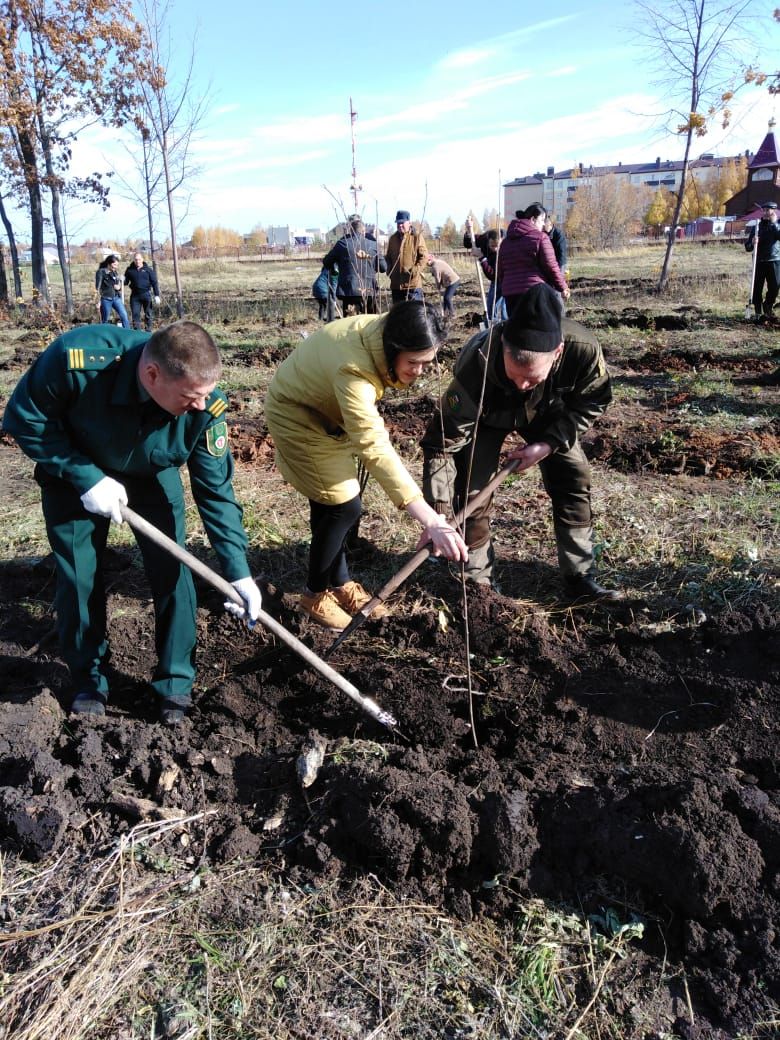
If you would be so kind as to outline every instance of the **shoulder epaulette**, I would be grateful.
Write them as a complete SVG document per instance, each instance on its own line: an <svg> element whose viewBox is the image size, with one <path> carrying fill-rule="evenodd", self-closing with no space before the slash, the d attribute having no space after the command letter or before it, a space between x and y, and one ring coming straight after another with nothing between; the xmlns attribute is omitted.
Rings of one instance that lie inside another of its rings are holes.
<svg viewBox="0 0 780 1040"><path fill-rule="evenodd" d="M208 412L215 418L221 417L228 408L228 403L222 395L215 392L211 395L211 399L207 405L206 410Z"/></svg>
<svg viewBox="0 0 780 1040"><path fill-rule="evenodd" d="M73 371L98 371L106 368L113 363L121 360L122 352L102 345L96 348L82 347L70 347L66 349L68 370Z"/></svg>

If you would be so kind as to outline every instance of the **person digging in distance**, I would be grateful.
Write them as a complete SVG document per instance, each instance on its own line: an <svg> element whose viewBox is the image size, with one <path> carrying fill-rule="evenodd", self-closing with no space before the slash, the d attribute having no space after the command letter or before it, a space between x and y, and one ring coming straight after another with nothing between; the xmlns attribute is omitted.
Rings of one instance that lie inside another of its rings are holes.
<svg viewBox="0 0 780 1040"><path fill-rule="evenodd" d="M460 276L451 266L441 259L428 253L427 262L437 287L442 297L442 307L444 315L449 318L453 318L455 314L454 298L460 287Z"/></svg>
<svg viewBox="0 0 780 1040"><path fill-rule="evenodd" d="M252 623L259 617L261 593L249 573L241 511L232 490L233 463L228 444L226 396L215 387L221 372L220 354L207 331L186 320L149 334L100 325L73 329L54 340L19 381L7 405L2 426L36 464L34 474L41 488L43 513L57 569L56 612L61 651L76 690L71 710L78 714L102 716L109 696L106 600L101 566L111 521L122 524L121 506L128 505L182 546L185 538L183 489L179 469L187 464L194 501L225 575L244 600L244 610L231 602L225 608ZM157 663L151 685L159 700L161 722L178 725L190 705L195 673L195 591L189 568L136 532L154 602Z"/></svg>
<svg viewBox="0 0 780 1040"><path fill-rule="evenodd" d="M311 536L307 586L300 599L300 609L319 624L339 633L372 597L349 575L344 542L360 518L362 507L356 465L356 457L380 485L396 507L403 509L422 527L418 548L432 541L434 553L455 561L466 560L466 545L448 521L429 506L395 450L376 406L389 387L409 388L434 361L445 334L443 321L434 308L420 301L404 301L382 315L360 315L333 322L303 340L278 368L268 388L265 406L266 421L276 449L276 462L285 480L309 499Z"/></svg>
<svg viewBox="0 0 780 1040"><path fill-rule="evenodd" d="M495 228L489 229L485 232L474 235L474 219L469 215L466 219L463 240L463 247L471 251L473 255L480 257L479 262L482 271L488 281L487 306L487 314L490 321L508 319L506 304L499 287L497 296L496 275L497 258L501 240L501 232Z"/></svg>
<svg viewBox="0 0 780 1040"><path fill-rule="evenodd" d="M548 285L536 285L520 296L508 321L473 336L464 346L456 362L453 379L430 422L421 443L424 454L423 488L427 502L441 513L455 512L466 503L466 481L471 469L468 498L475 496L497 472L504 439L516 430L526 442L508 453L507 459L520 459L519 472L539 464L546 490L552 502L558 557L568 600L590 599L608 603L623 600L622 593L604 588L596 581L593 545L590 468L579 439L611 401L610 381L598 341L586 328L562 316L558 295ZM466 521L465 538L470 551L465 576L481 584L491 584L495 556L490 531L491 500L473 512Z"/></svg>

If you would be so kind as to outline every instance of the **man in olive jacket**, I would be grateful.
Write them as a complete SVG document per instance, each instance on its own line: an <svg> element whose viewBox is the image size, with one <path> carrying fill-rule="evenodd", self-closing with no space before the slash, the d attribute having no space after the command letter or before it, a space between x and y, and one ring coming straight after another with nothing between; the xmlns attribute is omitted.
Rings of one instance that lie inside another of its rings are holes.
<svg viewBox="0 0 780 1040"><path fill-rule="evenodd" d="M507 459L520 459L519 472L538 464L552 505L559 563L570 599L588 598L607 602L623 599L621 593L602 588L595 580L590 467L578 439L611 402L610 382L600 346L594 336L580 324L561 317L561 306L554 289L538 284L521 296L510 320L472 337L463 348L456 363L454 377L423 437L424 465L423 490L427 501L441 512L455 511L484 487L499 469L499 458L505 438L516 430L526 443L508 453ZM490 584L494 559L490 528L492 500L473 512L466 522L467 576L478 583ZM465 492L470 467L470 487Z"/></svg>

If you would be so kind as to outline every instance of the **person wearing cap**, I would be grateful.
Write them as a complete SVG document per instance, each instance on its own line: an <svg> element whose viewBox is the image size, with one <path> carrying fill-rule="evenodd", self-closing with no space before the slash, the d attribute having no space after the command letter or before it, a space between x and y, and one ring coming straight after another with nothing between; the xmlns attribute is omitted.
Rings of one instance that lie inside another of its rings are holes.
<svg viewBox="0 0 780 1040"><path fill-rule="evenodd" d="M760 222L749 229L745 247L749 252L757 249L752 300L755 311L756 321L772 323L776 320L773 311L780 287L780 223L778 223L778 205L773 201L768 201L763 204L763 215Z"/></svg>
<svg viewBox="0 0 780 1040"><path fill-rule="evenodd" d="M262 595L250 575L242 513L232 490L233 462L228 445L227 398L216 386L221 370L220 354L206 329L184 320L149 334L102 325L83 326L60 335L37 358L15 387L4 412L3 429L35 463L34 476L41 489L42 507L57 572L55 603L60 647L75 689L70 711L83 716L104 716L109 694L107 623L102 564L111 522L123 524L122 507L127 505L182 546L185 534L185 505L180 466L187 465L192 495L225 577L242 597L244 609L229 601L224 607L253 623L259 616ZM159 701L160 720L167 725L179 724L190 706L195 675L196 599L191 572L168 552L136 532L154 603L157 664L150 684Z"/></svg>
<svg viewBox="0 0 780 1040"><path fill-rule="evenodd" d="M410 213L404 210L398 210L395 219L397 230L388 240L385 257L391 288L391 294L393 303L409 299L423 300L422 283L422 274L427 263L428 250L424 237L421 232L416 232L411 224Z"/></svg>
<svg viewBox="0 0 780 1040"><path fill-rule="evenodd" d="M561 304L555 291L547 285L536 285L522 295L508 321L476 334L466 343L457 359L452 381L442 397L421 441L424 455L423 489L427 501L440 513L455 512L482 489L498 471L502 447L509 434L518 433L525 443L510 450L506 459L520 459L519 473L538 464L552 505L559 564L569 600L620 601L623 594L603 588L595 578L590 468L579 439L611 402L610 380L599 343L585 327L561 316ZM491 584L494 556L490 527L491 500L468 516L464 536L469 549L466 576L480 584Z"/></svg>
<svg viewBox="0 0 780 1040"><path fill-rule="evenodd" d="M277 370L269 386L265 404L265 418L275 446L277 466L285 479L309 500L311 538L307 586L299 601L300 610L317 623L336 632L344 630L358 611L372 598L350 575L345 554L346 539L359 520L362 509L356 459L363 464L398 509L404 509L423 529L416 547L432 543L432 553L456 561L467 559L466 544L448 521L429 506L393 446L377 405L388 388L408 388L434 361L445 334L443 319L431 305L414 300L400 302L384 315L356 315L327 324L298 345Z"/></svg>

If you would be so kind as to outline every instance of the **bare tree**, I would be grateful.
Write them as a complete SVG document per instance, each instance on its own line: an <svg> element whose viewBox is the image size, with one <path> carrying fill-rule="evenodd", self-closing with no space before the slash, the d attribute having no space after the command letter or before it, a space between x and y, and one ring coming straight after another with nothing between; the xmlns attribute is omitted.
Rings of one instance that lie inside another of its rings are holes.
<svg viewBox="0 0 780 1040"><path fill-rule="evenodd" d="M755 72L743 55L749 39L748 27L756 0L659 0L655 2L636 1L641 17L638 36L648 48L662 84L674 104L668 115L669 124L685 141L681 179L657 289L662 293L668 281L672 256L688 181L690 156L693 140L705 136L712 119L720 118L722 127L727 126L730 118L729 104L739 88L749 82L756 82Z"/></svg>
<svg viewBox="0 0 780 1040"><path fill-rule="evenodd" d="M196 171L190 160L190 146L205 113L208 95L194 96L192 89L196 50L194 37L191 46L188 61L176 84L169 80L167 70L172 67L170 35L166 27L168 3L159 4L156 0L139 0L143 26L143 53L141 62L137 62L139 102L136 121L144 143L146 202L149 224L155 206L149 172L154 155L161 165L163 197L167 209L173 258L177 316L183 317L183 298L178 253L176 208L177 195Z"/></svg>

